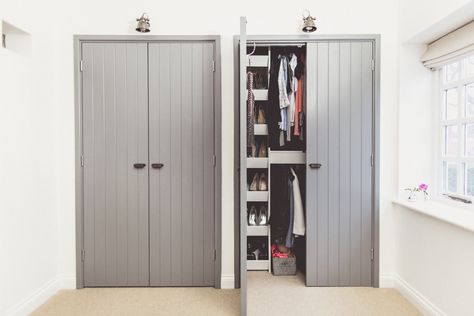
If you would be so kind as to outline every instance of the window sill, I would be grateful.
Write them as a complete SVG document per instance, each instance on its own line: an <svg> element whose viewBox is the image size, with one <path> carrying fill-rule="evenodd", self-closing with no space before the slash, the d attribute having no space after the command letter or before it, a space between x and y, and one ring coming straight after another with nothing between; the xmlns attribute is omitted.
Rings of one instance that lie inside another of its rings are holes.
<svg viewBox="0 0 474 316"><path fill-rule="evenodd" d="M395 204L440 220L462 228L472 232L474 232L474 211L460 207L454 206L431 200L427 201L419 201L411 202L401 199L397 199L392 202Z"/></svg>

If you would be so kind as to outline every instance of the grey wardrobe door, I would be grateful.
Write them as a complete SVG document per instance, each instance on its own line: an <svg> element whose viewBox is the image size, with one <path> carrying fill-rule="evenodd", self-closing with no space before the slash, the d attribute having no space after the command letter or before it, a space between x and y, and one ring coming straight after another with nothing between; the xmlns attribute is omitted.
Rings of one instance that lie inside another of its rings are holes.
<svg viewBox="0 0 474 316"><path fill-rule="evenodd" d="M85 286L149 286L148 204L148 162L147 45L131 43L83 43L82 47L83 69L83 142L84 164L83 172L84 180L84 246L85 250L84 277ZM134 168L134 163L145 163L145 167L141 169Z"/></svg>
<svg viewBox="0 0 474 316"><path fill-rule="evenodd" d="M373 76L372 67L373 43L369 41L350 41L345 42L329 42L309 43L307 49L307 163L321 163L320 169L307 167L307 268L306 281L308 286L372 286L372 262L371 258L372 240L372 170L371 162L373 131L372 113L373 103L372 88Z"/></svg>
<svg viewBox="0 0 474 316"><path fill-rule="evenodd" d="M214 87L213 72L214 44L210 42L190 42L174 43L149 43L149 108L150 164L162 164L162 167L150 168L150 285L155 286L214 286L214 167L213 163L214 147Z"/></svg>

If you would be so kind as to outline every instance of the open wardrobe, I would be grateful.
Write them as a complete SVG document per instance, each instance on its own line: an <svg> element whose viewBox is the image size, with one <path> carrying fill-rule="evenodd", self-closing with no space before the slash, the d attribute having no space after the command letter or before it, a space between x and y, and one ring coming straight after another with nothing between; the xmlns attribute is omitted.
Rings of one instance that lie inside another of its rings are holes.
<svg viewBox="0 0 474 316"><path fill-rule="evenodd" d="M236 171L238 175L236 183L236 212L240 225L240 281L243 307L246 303L247 287L263 282L278 287L280 280L293 276L304 286L378 286L378 199L376 195L378 183L378 66L379 42L377 36L247 36L244 18L241 27L241 35L235 38L236 74L239 84L236 88L236 113L239 120L236 125L239 138L236 142Z"/></svg>

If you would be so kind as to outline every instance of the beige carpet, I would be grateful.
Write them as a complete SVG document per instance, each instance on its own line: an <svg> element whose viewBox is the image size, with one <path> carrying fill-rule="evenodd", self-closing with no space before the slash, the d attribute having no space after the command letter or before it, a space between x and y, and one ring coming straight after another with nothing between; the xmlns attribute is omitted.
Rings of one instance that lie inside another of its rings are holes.
<svg viewBox="0 0 474 316"><path fill-rule="evenodd" d="M112 315L116 316L127 315L133 316L150 315L194 315L204 315L208 316L215 315L230 315L235 316L240 314L240 295L238 290L218 290L211 288L88 288L79 290L62 290L35 311L32 315L37 316L59 316L82 315L93 316L97 315L104 316Z"/></svg>
<svg viewBox="0 0 474 316"><path fill-rule="evenodd" d="M315 315L319 316L330 315L342 316L347 315L375 315L380 316L401 315L405 316L422 315L394 289L354 288L304 287L304 279L302 275L279 277L273 276L267 272L252 271L248 273L248 288L247 305L248 316L256 316L267 315L276 316L285 315L298 316Z"/></svg>
<svg viewBox="0 0 474 316"><path fill-rule="evenodd" d="M240 294L238 290L217 290L210 288L90 288L79 290L62 290L34 312L33 316L55 316L84 315L90 316L125 315L177 315L204 315L208 316L217 315L239 315L240 307ZM315 315L319 316L332 315L342 316L347 315L382 315L386 316L395 315L409 316L421 314L394 289L354 288L329 288L305 287L302 275L287 277L275 277L266 272L248 272L248 316L298 316Z"/></svg>

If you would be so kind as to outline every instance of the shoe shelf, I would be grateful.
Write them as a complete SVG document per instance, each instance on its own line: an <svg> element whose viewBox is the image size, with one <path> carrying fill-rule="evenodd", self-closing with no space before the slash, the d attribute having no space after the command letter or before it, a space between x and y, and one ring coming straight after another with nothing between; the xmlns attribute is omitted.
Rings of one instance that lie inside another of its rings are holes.
<svg viewBox="0 0 474 316"><path fill-rule="evenodd" d="M267 101L268 99L268 89L253 89L253 90L255 101Z"/></svg>
<svg viewBox="0 0 474 316"><path fill-rule="evenodd" d="M258 85L259 89L252 89L255 101L268 101L268 89L269 77L270 49L268 49L268 54L262 55L258 55L262 52L252 53L246 57L246 67L254 68L248 70L261 75L266 72L268 76L266 82ZM248 242L252 244L258 240L266 239L267 258L270 258L271 240L271 228L268 223L267 225L247 225L247 232ZM269 175L270 169L269 158L268 157L248 157L246 161L246 167L249 169L266 169L267 180L267 188L269 188L270 180ZM267 221L270 215L269 206L269 191L248 191L246 197L247 202L265 202L268 211L267 216ZM271 260L247 260L247 270L270 271ZM254 135L259 136L268 136L268 124L254 124ZM259 106L264 106L259 104L254 111L258 111ZM262 172L257 170L256 172Z"/></svg>
<svg viewBox="0 0 474 316"><path fill-rule="evenodd" d="M255 124L254 127L254 135L268 135L268 125L266 124Z"/></svg>
<svg viewBox="0 0 474 316"><path fill-rule="evenodd" d="M269 56L267 55L252 55L247 58L246 66L249 67L268 67L269 65Z"/></svg>
<svg viewBox="0 0 474 316"><path fill-rule="evenodd" d="M268 271L269 269L270 264L270 260L247 260L247 270L263 270Z"/></svg>
<svg viewBox="0 0 474 316"><path fill-rule="evenodd" d="M305 164L306 162L306 155L304 152L300 151L273 151L269 150L269 163L272 164Z"/></svg>
<svg viewBox="0 0 474 316"><path fill-rule="evenodd" d="M269 196L268 191L247 191L247 201L250 202L267 202Z"/></svg>
<svg viewBox="0 0 474 316"><path fill-rule="evenodd" d="M270 231L270 226L268 225L257 225L255 226L247 226L247 236L268 236Z"/></svg>
<svg viewBox="0 0 474 316"><path fill-rule="evenodd" d="M249 158L251 157L247 158L247 168L253 168L266 169L268 168L269 158Z"/></svg>

